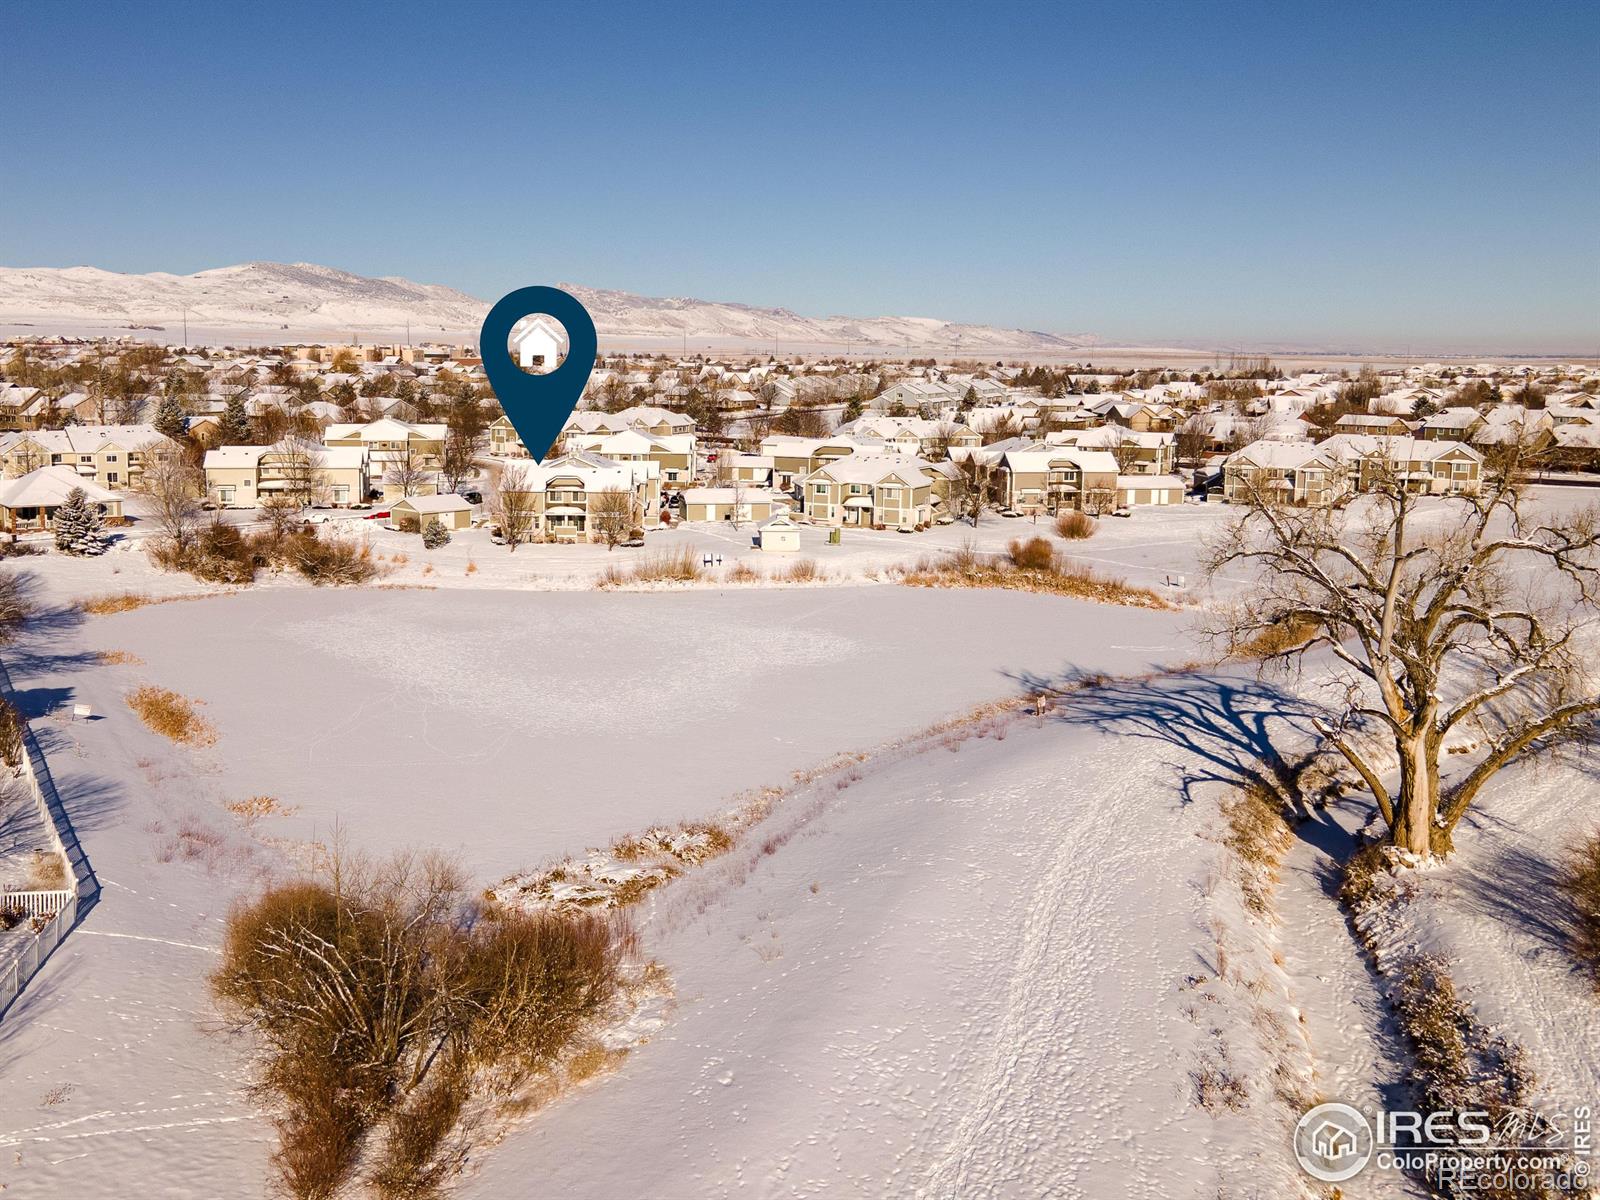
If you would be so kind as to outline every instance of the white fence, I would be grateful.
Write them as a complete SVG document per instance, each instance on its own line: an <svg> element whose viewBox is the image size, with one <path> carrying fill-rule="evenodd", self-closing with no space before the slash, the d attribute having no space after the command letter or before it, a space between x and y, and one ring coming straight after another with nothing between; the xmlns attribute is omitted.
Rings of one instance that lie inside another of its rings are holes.
<svg viewBox="0 0 1600 1200"><path fill-rule="evenodd" d="M4 892L4 904L26 909L32 918L50 914L19 955L0 972L0 1019L57 946L74 927L80 915L98 899L100 887L64 808L47 764L30 729L23 738L23 759L17 772L38 805L50 834L53 848L61 855L70 877L68 890ZM8 672L0 662L0 692L10 696L14 691Z"/></svg>

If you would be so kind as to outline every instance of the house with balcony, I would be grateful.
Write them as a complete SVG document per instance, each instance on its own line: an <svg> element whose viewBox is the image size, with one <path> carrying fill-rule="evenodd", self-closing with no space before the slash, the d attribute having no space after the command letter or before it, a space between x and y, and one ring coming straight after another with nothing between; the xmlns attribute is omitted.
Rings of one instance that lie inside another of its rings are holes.
<svg viewBox="0 0 1600 1200"><path fill-rule="evenodd" d="M931 459L946 457L948 449L981 446L982 434L962 422L930 420L920 417L896 417L869 413L839 427L835 434L876 440L881 442L886 451Z"/></svg>
<svg viewBox="0 0 1600 1200"><path fill-rule="evenodd" d="M7 478L20 477L45 466L65 466L82 478L112 491L134 487L141 476L146 456L158 446L172 443L150 424L132 425L77 425L55 430L38 430L0 435L0 469Z"/></svg>
<svg viewBox="0 0 1600 1200"><path fill-rule="evenodd" d="M653 462L660 468L662 485L665 490L674 490L688 486L694 481L695 463L695 437L693 433L679 434L653 434L635 426L615 432L587 433L569 429L564 436L564 448L568 451L587 451L616 462Z"/></svg>
<svg viewBox="0 0 1600 1200"><path fill-rule="evenodd" d="M1065 430L1046 434L1045 441L1049 444L1089 450L1106 450L1117 460L1122 473L1166 476L1173 472L1175 465L1175 433L1165 431L1138 431L1115 425L1105 425L1086 429Z"/></svg>
<svg viewBox="0 0 1600 1200"><path fill-rule="evenodd" d="M427 470L437 470L442 464L448 426L442 423L411 423L388 417L384 417L368 423L337 423L328 425L323 432L323 443L329 447L364 447L368 452L373 475L380 478L391 467L409 454L417 465Z"/></svg>
<svg viewBox="0 0 1600 1200"><path fill-rule="evenodd" d="M801 495L805 514L818 524L908 530L932 523L944 503L942 496L944 478L923 460L910 456L886 454L854 454L834 459L804 476Z"/></svg>
<svg viewBox="0 0 1600 1200"><path fill-rule="evenodd" d="M532 533L541 540L572 543L596 540L593 516L599 499L604 493L622 491L630 495L639 529L659 528L662 498L660 468L653 462L615 462L590 452L568 453L543 464L509 462L500 467L497 487L528 496L532 517Z"/></svg>
<svg viewBox="0 0 1600 1200"><path fill-rule="evenodd" d="M792 489L796 483L826 464L858 453L880 455L886 450L879 439L836 434L826 438L809 438L786 435L769 436L760 443L760 456L772 459L773 485L785 491Z"/></svg>
<svg viewBox="0 0 1600 1200"><path fill-rule="evenodd" d="M1311 441L1286 441L1263 438L1228 456L1223 465L1223 496L1229 502L1242 502L1254 496L1264 496L1276 503L1318 506L1342 497L1347 489L1347 471L1337 453Z"/></svg>
<svg viewBox="0 0 1600 1200"><path fill-rule="evenodd" d="M1002 508L1027 515L1057 513L1070 510L1103 513L1117 507L1118 462L1113 455L1105 451L1035 442L1003 452L997 463L998 489Z"/></svg>
<svg viewBox="0 0 1600 1200"><path fill-rule="evenodd" d="M208 494L223 508L255 508L273 494L292 494L310 505L344 507L365 502L371 487L370 462L365 446L326 446L310 444L302 446L226 446L206 451L203 464Z"/></svg>

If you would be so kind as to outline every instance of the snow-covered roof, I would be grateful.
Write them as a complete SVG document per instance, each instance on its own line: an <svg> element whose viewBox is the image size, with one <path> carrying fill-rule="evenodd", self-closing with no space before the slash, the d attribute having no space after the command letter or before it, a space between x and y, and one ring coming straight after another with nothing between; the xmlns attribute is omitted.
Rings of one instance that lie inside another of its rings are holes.
<svg viewBox="0 0 1600 1200"><path fill-rule="evenodd" d="M81 489L90 501L100 503L122 500L119 494L77 474L72 468L64 465L43 467L0 485L0 506L10 509L57 506L63 503L74 489Z"/></svg>

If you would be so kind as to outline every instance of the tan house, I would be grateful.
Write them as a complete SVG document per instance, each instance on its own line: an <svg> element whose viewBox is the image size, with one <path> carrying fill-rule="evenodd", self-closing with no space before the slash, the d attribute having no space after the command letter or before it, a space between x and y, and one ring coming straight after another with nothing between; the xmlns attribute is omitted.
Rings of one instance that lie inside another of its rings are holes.
<svg viewBox="0 0 1600 1200"><path fill-rule="evenodd" d="M1066 510L1079 510L1097 514L1117 507L1118 467L1116 458L1108 452L1034 443L1028 447L1006 451L1000 458L998 467L1000 500L1004 509L1028 515L1040 513L1053 514Z"/></svg>
<svg viewBox="0 0 1600 1200"><path fill-rule="evenodd" d="M1104 425L1091 428L1053 432L1045 436L1047 444L1090 450L1106 450L1116 459L1123 474L1171 475L1175 465L1175 434L1164 431L1138 431L1116 425Z"/></svg>
<svg viewBox="0 0 1600 1200"><path fill-rule="evenodd" d="M1340 434L1320 443L1259 441L1231 455L1224 464L1224 498L1238 501L1262 489L1286 504L1317 505L1336 501L1353 490L1369 490L1388 474L1398 474L1409 492L1431 495L1475 494L1481 484L1483 455L1463 442L1348 434Z"/></svg>
<svg viewBox="0 0 1600 1200"><path fill-rule="evenodd" d="M430 495L406 497L391 504L389 527L398 531L420 533L431 521L436 520L448 531L470 529L474 506L463 497L453 494L435 494Z"/></svg>
<svg viewBox="0 0 1600 1200"><path fill-rule="evenodd" d="M695 438L693 434L653 434L634 428L611 433L582 433L570 430L565 435L564 447L569 451L587 451L618 462L654 462L660 467L663 489L674 490L685 487L694 480Z"/></svg>
<svg viewBox="0 0 1600 1200"><path fill-rule="evenodd" d="M773 486L787 491L797 482L828 463L857 454L881 455L885 452L882 443L876 439L860 440L849 435L836 435L821 439L779 435L770 436L760 443L760 456L772 459Z"/></svg>
<svg viewBox="0 0 1600 1200"><path fill-rule="evenodd" d="M880 441L885 451L930 459L945 458L949 449L982 446L982 434L963 423L931 420L909 416L864 415L838 429L836 434Z"/></svg>
<svg viewBox="0 0 1600 1200"><path fill-rule="evenodd" d="M1321 505L1342 496L1347 488L1347 471L1337 454L1309 441L1260 440L1245 447L1226 458L1223 470L1223 495L1226 500L1236 503L1259 493L1281 503L1299 505Z"/></svg>
<svg viewBox="0 0 1600 1200"><path fill-rule="evenodd" d="M71 426L57 430L40 430L0 435L0 468L6 477L17 478L45 466L66 466L81 477L107 489L125 489L136 485L142 473L146 455L157 446L171 443L153 425Z"/></svg>
<svg viewBox="0 0 1600 1200"><path fill-rule="evenodd" d="M328 425L323 434L324 444L330 447L363 447L368 451L371 474L380 479L398 462L409 459L420 469L436 471L442 464L448 426L442 423L415 424L387 417L364 424L338 423Z"/></svg>
<svg viewBox="0 0 1600 1200"><path fill-rule="evenodd" d="M686 521L702 521L763 522L790 510L789 498L764 488L739 486L684 489L681 493L682 519Z"/></svg>
<svg viewBox="0 0 1600 1200"><path fill-rule="evenodd" d="M592 449L583 439L601 438L631 429L657 438L694 437L695 425L692 417L655 406L634 406L613 414L595 410L580 410L572 413L563 427L562 437L567 448ZM531 457L509 419L502 414L488 428L488 449L490 454L507 457Z"/></svg>
<svg viewBox="0 0 1600 1200"><path fill-rule="evenodd" d="M805 476L802 493L803 510L813 521L825 524L907 530L932 523L939 507L934 490L935 477L924 460L902 455L856 454L835 459Z"/></svg>
<svg viewBox="0 0 1600 1200"><path fill-rule="evenodd" d="M313 444L298 448L275 446L227 446L206 451L204 462L207 492L223 508L255 508L271 494L308 489L311 504L344 507L365 502L371 488L368 453L363 446L330 447Z"/></svg>
<svg viewBox="0 0 1600 1200"><path fill-rule="evenodd" d="M592 518L599 497L606 492L624 491L631 495L638 527L647 530L659 527L661 506L660 469L652 462L618 463L587 452L575 452L542 464L507 463L501 470L499 486L518 494L526 494L531 509L533 534L545 540L564 542L597 540Z"/></svg>
<svg viewBox="0 0 1600 1200"><path fill-rule="evenodd" d="M74 489L81 489L91 503L96 504L104 515L117 519L122 518L122 496L79 474L66 465L41 467L23 476L0 483L0 529L13 533L49 530L58 509Z"/></svg>

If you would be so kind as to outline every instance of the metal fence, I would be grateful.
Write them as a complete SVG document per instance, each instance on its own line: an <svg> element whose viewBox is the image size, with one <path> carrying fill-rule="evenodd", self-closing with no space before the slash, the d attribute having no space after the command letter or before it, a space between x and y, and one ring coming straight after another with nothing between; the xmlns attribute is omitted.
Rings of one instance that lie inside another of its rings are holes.
<svg viewBox="0 0 1600 1200"><path fill-rule="evenodd" d="M69 887L65 890L5 892L4 903L25 909L29 915L30 933L38 917L44 920L20 954L0 972L0 1019L7 1013L12 1002L98 898L100 887L61 801L45 759L31 730L24 732L22 761L17 772L41 810L55 850L61 855L70 876ZM14 691L8 672L0 662L0 692L10 696Z"/></svg>

